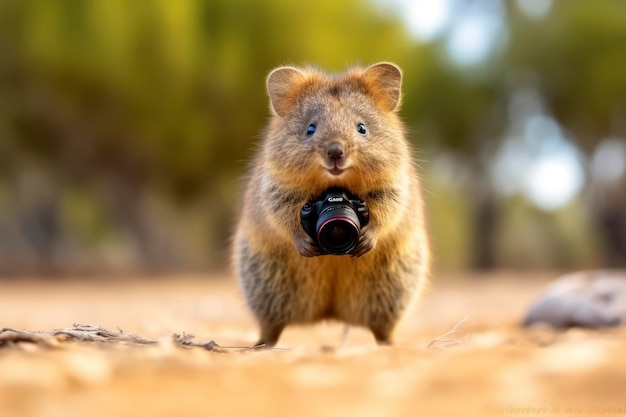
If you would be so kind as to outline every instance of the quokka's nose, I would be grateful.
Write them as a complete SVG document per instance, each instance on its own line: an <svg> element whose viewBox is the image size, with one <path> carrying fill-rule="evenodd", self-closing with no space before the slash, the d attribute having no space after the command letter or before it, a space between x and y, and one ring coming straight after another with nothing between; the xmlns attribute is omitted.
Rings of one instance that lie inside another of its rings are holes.
<svg viewBox="0 0 626 417"><path fill-rule="evenodd" d="M340 159L344 156L344 152L343 148L340 143L336 142L333 142L328 145L327 152L329 159L335 161Z"/></svg>

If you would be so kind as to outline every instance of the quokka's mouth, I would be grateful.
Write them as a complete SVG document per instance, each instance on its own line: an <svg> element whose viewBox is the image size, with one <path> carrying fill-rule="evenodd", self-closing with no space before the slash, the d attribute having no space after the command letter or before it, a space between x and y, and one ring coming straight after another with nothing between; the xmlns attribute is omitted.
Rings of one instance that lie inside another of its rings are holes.
<svg viewBox="0 0 626 417"><path fill-rule="evenodd" d="M336 164L338 163L331 163L329 164L325 163L321 165L323 166L322 167L333 176L340 176L346 171L351 168L351 167L344 163Z"/></svg>
<svg viewBox="0 0 626 417"><path fill-rule="evenodd" d="M328 172L335 176L338 176L342 174L347 169L343 169L336 166L332 167L334 168L327 169Z"/></svg>

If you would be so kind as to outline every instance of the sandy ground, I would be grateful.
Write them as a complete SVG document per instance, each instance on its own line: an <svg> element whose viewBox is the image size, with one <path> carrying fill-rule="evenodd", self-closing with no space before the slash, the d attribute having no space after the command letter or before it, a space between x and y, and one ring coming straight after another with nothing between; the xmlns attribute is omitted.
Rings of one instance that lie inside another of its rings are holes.
<svg viewBox="0 0 626 417"><path fill-rule="evenodd" d="M226 353L173 346L172 333L194 334L197 342L215 341L222 346L248 346L257 339L257 329L231 277L186 276L152 279L125 278L44 282L35 279L0 282L0 328L43 330L68 327L75 323L92 324L160 340L157 345L143 346L65 342L50 348L26 343L0 348L0 416L247 416L251 415L328 416L391 416L626 415L626 330L620 329L593 331L574 329L560 333L545 328L523 329L518 325L525 309L554 274L525 274L512 272L479 277L464 275L435 279L419 305L400 326L394 347L377 347L368 331L353 328L344 339L341 324L329 323L286 330L277 349L261 351L227 349ZM443 338L433 347L431 342L465 319L458 332Z"/></svg>

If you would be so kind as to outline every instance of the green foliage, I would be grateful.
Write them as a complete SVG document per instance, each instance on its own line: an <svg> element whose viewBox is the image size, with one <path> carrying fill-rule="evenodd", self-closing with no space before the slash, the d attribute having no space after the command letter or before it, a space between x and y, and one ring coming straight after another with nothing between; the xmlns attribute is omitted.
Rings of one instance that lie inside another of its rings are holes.
<svg viewBox="0 0 626 417"><path fill-rule="evenodd" d="M264 79L271 68L285 64L312 64L337 72L353 64L394 61L405 70L403 114L422 159L434 160L437 152L453 153L470 178L455 187L430 177L432 196L431 224L439 258L449 265L462 266L471 256L471 215L467 215L482 191L489 188L489 159L509 126L508 101L520 78L528 77L543 96L549 112L579 140L582 149L589 154L598 142L609 135L626 136L626 53L626 3L620 0L553 2L553 11L542 20L528 18L507 1L507 34L505 47L474 68L457 67L445 52L445 36L425 44L410 38L400 18L372 0L321 1L285 0L162 0L140 1L114 0L0 0L0 205L0 246L12 234L22 209L20 177L30 167L48 172L52 184L58 184L60 219L67 233L86 246L131 233L147 261L175 251L182 260L206 247L222 255L235 211L237 179L244 171L268 116ZM512 263L531 261L518 255L516 243L534 247L533 236L541 235L541 225L531 233L515 219L501 237L503 258ZM542 253L547 253L572 236L577 243L589 238L560 228ZM542 218L543 214L517 214L523 203L505 203L506 219ZM570 255L555 254L561 265L573 264L571 253L580 253L588 246L572 243ZM168 242L162 248L151 247L159 239ZM169 230L157 219L167 219Z"/></svg>
<svg viewBox="0 0 626 417"><path fill-rule="evenodd" d="M152 262L171 246L182 246L177 252L193 252L194 248L184 243L201 241L219 257L226 246L237 194L234 179L242 175L268 114L264 80L270 68L287 63L318 65L338 72L351 64L385 60L401 61L412 45L397 17L359 0L310 2L278 0L255 1L239 0L157 0L148 2L117 0L27 0L0 2L0 187L19 197L8 206L9 213L19 213L24 202L20 200L23 173L30 167L47 171L53 183L60 183L58 196L42 205L41 211L58 204L63 235L48 237L52 240L65 239L67 234L86 245L96 245L100 239L118 241L128 232L136 248L128 247L127 252L140 252L141 262ZM178 227L195 231L189 235L164 232L164 226L150 214L155 201L164 201L173 206L163 210L194 219L195 227L168 216ZM0 222L0 235L5 236L10 227ZM210 235L209 244L195 235ZM115 228L117 238L106 231Z"/></svg>
<svg viewBox="0 0 626 417"><path fill-rule="evenodd" d="M135 182L156 181L179 197L196 194L205 187L211 187L222 176L242 171L243 165L233 165L233 161L245 159L266 116L264 77L271 67L287 62L300 63L312 62L336 70L362 60L393 59L404 55L409 42L397 20L370 5L353 1L340 2L266 1L262 2L236 1L165 0L146 2L131 2L118 0L64 1L55 2L31 0L5 6L17 21L2 36L15 39L10 70L17 79L10 100L16 108L16 125L29 130L35 125L37 132L20 131L14 145L22 152L36 152L41 158L63 160L63 168L72 173L86 174L85 180L102 170L120 172Z"/></svg>
<svg viewBox="0 0 626 417"><path fill-rule="evenodd" d="M506 61L511 70L522 69L533 72L538 79L538 86L549 106L560 122L574 133L586 151L590 151L603 138L613 135L626 136L626 78L623 73L626 66L626 55L623 50L626 42L626 3L618 0L589 1L554 1L554 10L543 21L535 21L512 11L509 22L512 35L506 56Z"/></svg>

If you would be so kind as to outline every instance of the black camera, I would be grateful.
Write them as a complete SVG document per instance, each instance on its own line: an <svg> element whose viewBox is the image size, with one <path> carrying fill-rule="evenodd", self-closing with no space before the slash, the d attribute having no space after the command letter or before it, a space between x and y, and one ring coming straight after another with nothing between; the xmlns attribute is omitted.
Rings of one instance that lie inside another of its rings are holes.
<svg viewBox="0 0 626 417"><path fill-rule="evenodd" d="M348 254L353 251L359 241L360 229L368 224L369 218L369 209L364 201L350 198L345 190L332 188L328 190L324 198L320 200L307 203L301 210L301 225L305 231L320 247L325 254L341 255Z"/></svg>

